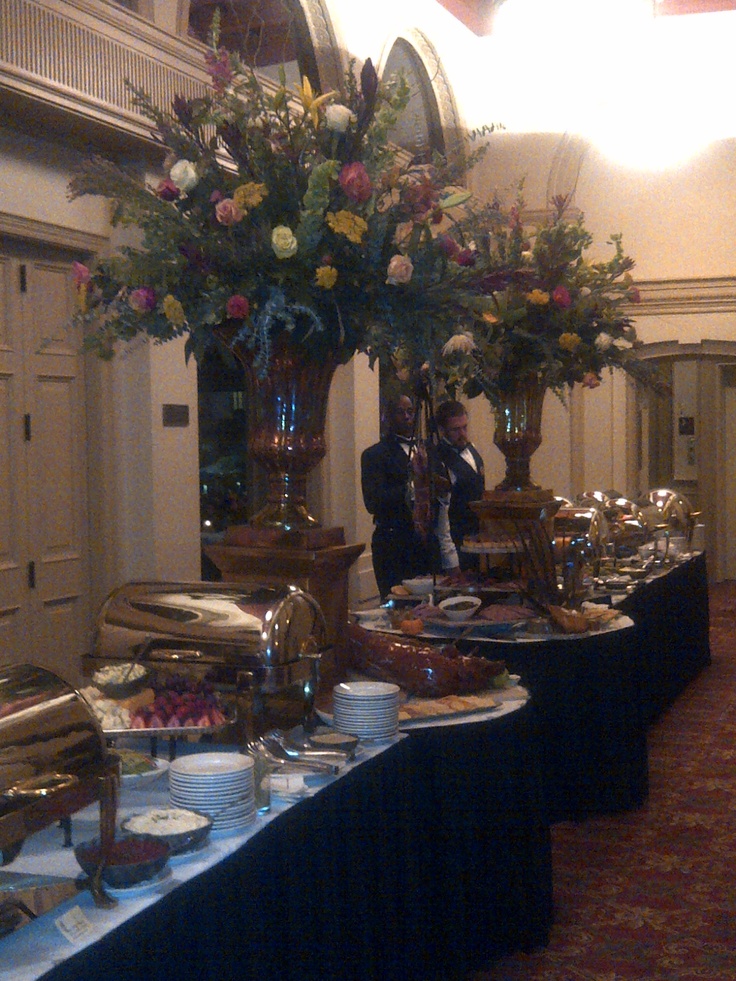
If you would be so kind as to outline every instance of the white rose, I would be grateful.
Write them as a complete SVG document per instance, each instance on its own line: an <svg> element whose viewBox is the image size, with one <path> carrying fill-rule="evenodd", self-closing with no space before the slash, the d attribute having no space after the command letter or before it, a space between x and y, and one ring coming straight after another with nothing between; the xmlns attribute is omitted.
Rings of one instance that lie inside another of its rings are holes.
<svg viewBox="0 0 736 981"><path fill-rule="evenodd" d="M340 104L333 104L327 106L325 110L325 121L327 128L331 131L339 133L345 133L351 122L355 122L356 118L349 108Z"/></svg>
<svg viewBox="0 0 736 981"><path fill-rule="evenodd" d="M298 244L296 237L288 226L277 226L273 229L271 240L272 248L277 258L282 259L290 258L297 252Z"/></svg>
<svg viewBox="0 0 736 981"><path fill-rule="evenodd" d="M603 352L607 351L611 346L613 342L611 335L606 332L601 332L596 336L594 343L596 350Z"/></svg>
<svg viewBox="0 0 736 981"><path fill-rule="evenodd" d="M169 174L171 180L179 189L182 193L186 193L192 190L199 182L199 176L197 172L196 167L192 162L183 159L176 162L171 168Z"/></svg>

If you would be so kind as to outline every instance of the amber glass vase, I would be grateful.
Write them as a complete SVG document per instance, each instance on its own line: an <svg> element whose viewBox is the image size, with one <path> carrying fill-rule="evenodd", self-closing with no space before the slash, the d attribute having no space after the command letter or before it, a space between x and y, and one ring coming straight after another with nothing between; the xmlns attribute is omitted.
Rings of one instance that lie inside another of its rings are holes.
<svg viewBox="0 0 736 981"><path fill-rule="evenodd" d="M266 470L269 488L266 504L248 522L254 528L299 531L320 527L320 522L308 512L306 500L306 484L308 475L326 454L325 427L330 387L338 361L331 355L310 358L303 347L292 342L288 333L283 331L275 338L266 377L262 377L254 370L252 354L247 347L236 342L230 345L233 353L244 366L249 395L253 400L255 419L248 438L248 449L253 458Z"/></svg>
<svg viewBox="0 0 736 981"><path fill-rule="evenodd" d="M539 485L533 482L530 475L530 459L542 442L541 425L544 399L547 389L546 381L535 374L522 377L516 386L501 400L494 407L495 422L494 443L503 453L506 463L505 479L495 487L497 491L527 492L540 490Z"/></svg>

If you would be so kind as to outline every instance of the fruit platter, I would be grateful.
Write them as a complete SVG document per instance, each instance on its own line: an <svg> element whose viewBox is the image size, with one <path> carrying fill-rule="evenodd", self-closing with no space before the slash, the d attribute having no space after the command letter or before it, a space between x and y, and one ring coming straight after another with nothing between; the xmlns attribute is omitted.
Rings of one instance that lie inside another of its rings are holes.
<svg viewBox="0 0 736 981"><path fill-rule="evenodd" d="M205 682L183 675L163 673L160 677L153 677L149 686L136 694L122 699L110 699L94 686L89 686L80 692L97 716L105 735L144 735L177 736L212 733L232 721L213 686Z"/></svg>

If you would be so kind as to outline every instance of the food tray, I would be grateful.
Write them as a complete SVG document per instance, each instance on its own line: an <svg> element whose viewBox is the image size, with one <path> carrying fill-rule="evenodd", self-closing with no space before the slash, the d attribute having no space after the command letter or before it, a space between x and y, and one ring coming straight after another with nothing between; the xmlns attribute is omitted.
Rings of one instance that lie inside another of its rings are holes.
<svg viewBox="0 0 736 981"><path fill-rule="evenodd" d="M157 737L180 737L194 735L202 735L211 734L222 730L226 725L230 724L230 719L228 722L213 726L203 727L163 727L141 728L120 728L102 729L105 737L116 737L120 736L152 738Z"/></svg>
<svg viewBox="0 0 736 981"><path fill-rule="evenodd" d="M488 621L478 617L473 617L467 620L456 622L448 620L425 620L423 632L412 636L417 639L439 639L452 640L461 636L468 640L481 640L507 636L522 628L527 620L519 620L496 622ZM366 630L405 636L398 627L393 627L387 614L381 607L375 610L361 611L355 614L359 625Z"/></svg>
<svg viewBox="0 0 736 981"><path fill-rule="evenodd" d="M519 675L509 675L509 684L502 688L492 687L483 691L468 695L451 695L440 698L423 698L416 696L407 696L403 691L399 711L399 729L403 730L441 721L461 721L466 718L503 709L505 702L510 699L524 701L528 700L528 693L526 689L519 686ZM316 709L317 714L326 725L332 727L334 723L331 699L325 699Z"/></svg>

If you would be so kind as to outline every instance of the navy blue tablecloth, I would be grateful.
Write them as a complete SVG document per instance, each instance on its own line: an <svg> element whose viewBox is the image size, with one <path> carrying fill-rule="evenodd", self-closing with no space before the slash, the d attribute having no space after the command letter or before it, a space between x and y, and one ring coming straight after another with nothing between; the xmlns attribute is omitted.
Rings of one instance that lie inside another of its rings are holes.
<svg viewBox="0 0 736 981"><path fill-rule="evenodd" d="M549 826L543 807L542 788L530 743L530 707L488 722L420 730L274 819L238 851L201 876L181 886L89 948L64 961L44 977L49 981L260 981L451 981L509 951L546 944L552 917L552 877Z"/></svg>
<svg viewBox="0 0 736 981"><path fill-rule="evenodd" d="M510 671L520 674L522 683L530 690L537 729L537 752L545 790L545 799L550 821L580 820L593 815L623 811L642 805L648 792L648 765L646 731L637 675L638 655L633 626L616 631L524 643L512 641L479 645L488 658L504 659Z"/></svg>
<svg viewBox="0 0 736 981"><path fill-rule="evenodd" d="M670 706L684 689L710 662L708 579L706 554L702 553L671 568L666 574L643 583L621 601L618 607L635 621L642 708L646 723L652 723Z"/></svg>
<svg viewBox="0 0 736 981"><path fill-rule="evenodd" d="M700 554L672 568L666 574L642 583L619 603L619 609L634 621L634 627L614 631L532 642L463 642L463 648L474 648L489 658L503 658L511 672L520 674L522 683L530 690L538 731L538 752L550 822L581 820L594 815L620 812L642 806L648 794L647 727L710 661L706 555Z"/></svg>

